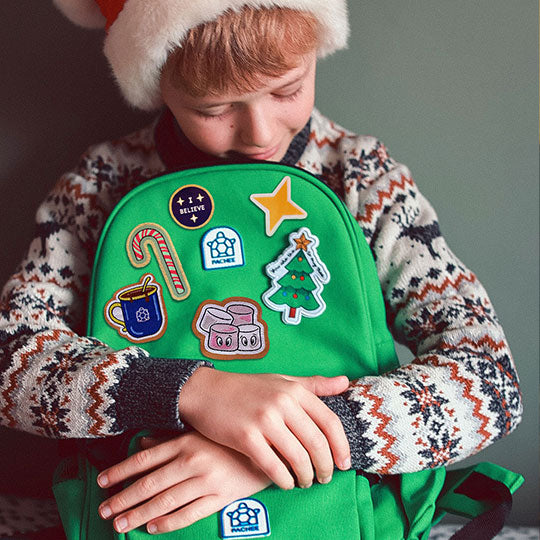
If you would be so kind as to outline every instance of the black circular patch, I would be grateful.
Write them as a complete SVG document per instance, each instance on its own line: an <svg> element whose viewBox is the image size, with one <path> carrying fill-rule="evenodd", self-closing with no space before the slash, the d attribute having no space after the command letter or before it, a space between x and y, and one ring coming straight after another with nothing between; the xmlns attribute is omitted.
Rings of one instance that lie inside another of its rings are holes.
<svg viewBox="0 0 540 540"><path fill-rule="evenodd" d="M169 208L171 215L177 224L186 229L197 229L207 224L210 220L214 211L214 205L213 198L207 190L197 185L187 185L180 188L174 192L170 199Z"/></svg>

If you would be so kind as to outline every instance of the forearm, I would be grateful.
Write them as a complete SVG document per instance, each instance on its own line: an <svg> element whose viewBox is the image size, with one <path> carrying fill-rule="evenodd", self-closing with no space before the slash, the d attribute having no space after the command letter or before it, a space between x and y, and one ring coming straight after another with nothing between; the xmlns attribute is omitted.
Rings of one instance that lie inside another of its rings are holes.
<svg viewBox="0 0 540 540"><path fill-rule="evenodd" d="M419 192L407 169L400 166L365 184L362 200L358 204L357 218L373 251L385 300L390 328L396 340L408 346L415 357L412 363L385 374L362 378L354 382L344 395L323 399L341 418L349 439L354 467L377 473L402 473L449 464L475 453L512 431L520 421L522 408L518 377L504 334L486 292L474 274L464 266L450 250L441 234L435 212Z"/></svg>
<svg viewBox="0 0 540 540"><path fill-rule="evenodd" d="M469 283L440 301L406 302L399 312L399 337L406 341L416 355L412 363L385 374L361 378L353 383L347 392L338 396L321 398L341 419L350 444L353 467L375 473L403 473L450 464L476 453L513 430L521 419L522 408L518 377L504 334L491 309L484 291L472 274Z"/></svg>
<svg viewBox="0 0 540 540"><path fill-rule="evenodd" d="M178 411L178 399L183 385L202 363L193 361L150 358L143 349L136 347L115 351L96 339L80 336L71 328L69 311L73 312L77 291L51 283L20 280L15 287L13 278L2 300L0 315L0 348L2 360L0 364L0 424L39 435L56 438L71 438L100 437L118 434L130 429L155 428L182 430L184 426Z"/></svg>
<svg viewBox="0 0 540 540"><path fill-rule="evenodd" d="M366 377L354 382L344 395L320 398L341 418L350 445L353 468L380 474L393 474L409 472L451 464L476 453L513 430L520 421L521 404L517 379L507 356L507 350L502 342L480 349L472 344L459 348L445 342L441 348L419 356L410 364L383 376Z"/></svg>

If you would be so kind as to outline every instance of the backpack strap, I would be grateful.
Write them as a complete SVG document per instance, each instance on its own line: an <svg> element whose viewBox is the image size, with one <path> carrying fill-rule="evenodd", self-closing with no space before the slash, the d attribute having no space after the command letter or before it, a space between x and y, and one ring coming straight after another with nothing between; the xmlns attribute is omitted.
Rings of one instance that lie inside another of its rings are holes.
<svg viewBox="0 0 540 540"><path fill-rule="evenodd" d="M470 467L447 472L444 490L437 502L437 522L447 512L466 517L472 520L452 535L451 540L466 540L472 538L480 540L488 540L494 538L502 529L512 507L512 494L520 487L524 480L520 474L512 472L492 463L480 463Z"/></svg>

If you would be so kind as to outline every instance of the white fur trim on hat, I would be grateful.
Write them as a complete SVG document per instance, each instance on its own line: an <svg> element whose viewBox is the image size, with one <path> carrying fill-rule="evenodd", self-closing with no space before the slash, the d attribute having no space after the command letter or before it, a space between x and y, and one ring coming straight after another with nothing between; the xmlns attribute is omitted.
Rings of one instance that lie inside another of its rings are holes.
<svg viewBox="0 0 540 540"><path fill-rule="evenodd" d="M349 31L346 0L144 0L127 0L117 18L111 26L105 40L104 50L122 92L129 103L141 109L150 110L161 107L162 101L159 85L160 72L170 52L181 44L189 30L200 24L214 20L228 10L239 10L245 6L260 8L280 7L310 12L316 17L322 30L317 56L322 57L346 46ZM86 5L90 0L53 0L58 4L77 4Z"/></svg>
<svg viewBox="0 0 540 540"><path fill-rule="evenodd" d="M106 21L100 10L98 5L95 0L53 0L53 2L62 13L73 22L78 25L87 28L104 28Z"/></svg>

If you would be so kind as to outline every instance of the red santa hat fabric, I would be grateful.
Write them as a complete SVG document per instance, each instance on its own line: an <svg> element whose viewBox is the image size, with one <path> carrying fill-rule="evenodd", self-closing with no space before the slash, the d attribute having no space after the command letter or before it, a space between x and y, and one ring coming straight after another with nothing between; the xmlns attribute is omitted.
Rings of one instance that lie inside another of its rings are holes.
<svg viewBox="0 0 540 540"><path fill-rule="evenodd" d="M122 92L129 103L144 110L152 110L162 105L159 89L159 75L170 51L179 46L190 29L200 24L214 20L228 10L239 10L245 6L260 8L282 7L310 12L318 19L321 31L318 55L323 57L346 46L349 33L346 0L132 0L53 0L54 4L74 23L89 28L105 28L107 32L104 47L104 52Z"/></svg>

